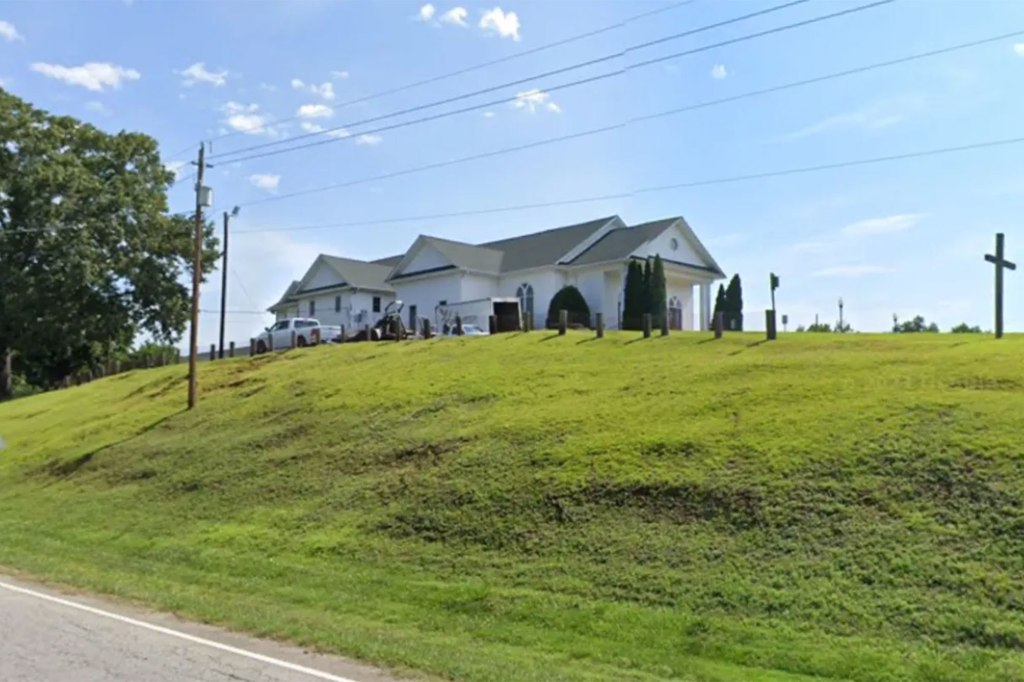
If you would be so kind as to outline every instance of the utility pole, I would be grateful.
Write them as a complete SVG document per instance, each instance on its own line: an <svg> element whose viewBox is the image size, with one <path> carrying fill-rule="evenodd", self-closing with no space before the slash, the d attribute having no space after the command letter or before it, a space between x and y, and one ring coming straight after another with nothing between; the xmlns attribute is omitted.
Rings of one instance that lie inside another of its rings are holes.
<svg viewBox="0 0 1024 682"><path fill-rule="evenodd" d="M201 142L198 153L196 188L195 225L194 243L190 341L188 393L188 410L195 408L197 396L197 376L196 367L198 351L198 327L203 237L203 210L205 189L203 183L206 165L205 160L205 144Z"/></svg>
<svg viewBox="0 0 1024 682"><path fill-rule="evenodd" d="M223 214L223 234L222 277L219 338L218 358L223 360L224 354L225 321L228 261L229 218L237 216L240 210L238 206L235 206L230 214L226 210Z"/></svg>

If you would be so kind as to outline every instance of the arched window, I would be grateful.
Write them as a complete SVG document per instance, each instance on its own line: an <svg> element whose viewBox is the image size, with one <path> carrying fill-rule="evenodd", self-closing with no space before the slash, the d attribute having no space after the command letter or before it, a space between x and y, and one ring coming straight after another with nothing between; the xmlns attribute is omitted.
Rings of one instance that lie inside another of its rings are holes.
<svg viewBox="0 0 1024 682"><path fill-rule="evenodd" d="M520 308L522 312L532 317L534 310L534 291L532 285L525 283L518 287L516 296L519 300Z"/></svg>
<svg viewBox="0 0 1024 682"><path fill-rule="evenodd" d="M682 303L678 297L672 296L668 303L669 325L672 330L683 330L683 307Z"/></svg>

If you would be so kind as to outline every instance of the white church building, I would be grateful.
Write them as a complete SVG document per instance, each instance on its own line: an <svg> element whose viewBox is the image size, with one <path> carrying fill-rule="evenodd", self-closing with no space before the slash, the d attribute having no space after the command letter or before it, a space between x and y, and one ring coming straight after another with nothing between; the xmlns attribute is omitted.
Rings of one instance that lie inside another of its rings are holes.
<svg viewBox="0 0 1024 682"><path fill-rule="evenodd" d="M301 279L292 283L279 301L268 309L279 318L305 316L352 329L376 322L389 302L401 300L409 326L428 318L436 329L459 314L464 321L486 327L489 314L505 318L522 312L532 316L536 328L544 326L551 298L562 288L572 284L583 294L592 314L602 312L607 329L621 328L625 276L629 262L661 256L665 268L670 327L679 330L707 329L711 314L713 283L725 275L684 219L678 216L628 227L617 215L477 245L420 235L404 254L374 261L362 261L320 254Z"/></svg>

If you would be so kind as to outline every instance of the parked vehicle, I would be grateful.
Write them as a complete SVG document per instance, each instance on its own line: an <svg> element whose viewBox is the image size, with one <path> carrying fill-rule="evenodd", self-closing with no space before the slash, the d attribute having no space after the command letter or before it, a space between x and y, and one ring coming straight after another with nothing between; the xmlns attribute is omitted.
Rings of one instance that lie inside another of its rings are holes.
<svg viewBox="0 0 1024 682"><path fill-rule="evenodd" d="M485 336L489 335L489 332L473 324L462 324L462 336ZM443 331L442 336L449 337L453 337L458 336L457 330L455 325L451 324Z"/></svg>
<svg viewBox="0 0 1024 682"><path fill-rule="evenodd" d="M273 349L284 349L292 347L292 336L294 331L296 346L301 347L323 343L336 342L341 341L341 326L323 325L317 320L312 318L289 318L278 321L255 338L256 353L263 353Z"/></svg>

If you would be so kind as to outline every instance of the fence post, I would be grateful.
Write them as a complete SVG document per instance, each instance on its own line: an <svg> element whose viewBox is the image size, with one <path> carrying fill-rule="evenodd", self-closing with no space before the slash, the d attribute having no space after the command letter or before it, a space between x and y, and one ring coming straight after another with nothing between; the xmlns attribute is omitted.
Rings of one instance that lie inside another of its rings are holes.
<svg viewBox="0 0 1024 682"><path fill-rule="evenodd" d="M568 311L564 309L559 311L558 328L558 335L565 335L567 331L568 323Z"/></svg>
<svg viewBox="0 0 1024 682"><path fill-rule="evenodd" d="M147 354L145 357L145 365L146 369L151 369L153 366L153 359L151 355Z"/></svg>
<svg viewBox="0 0 1024 682"><path fill-rule="evenodd" d="M604 338L604 322L603 313L597 312L595 316L596 338Z"/></svg>
<svg viewBox="0 0 1024 682"><path fill-rule="evenodd" d="M495 314L490 315L488 320L489 326L489 333L493 335L497 333L497 318Z"/></svg>
<svg viewBox="0 0 1024 682"><path fill-rule="evenodd" d="M235 354L235 342L233 341L232 340L229 344L228 357L230 358L234 358Z"/></svg>
<svg viewBox="0 0 1024 682"><path fill-rule="evenodd" d="M396 317L393 321L391 327L392 327L392 331L395 337L395 341L398 342L402 340L402 332L403 324L400 318Z"/></svg>
<svg viewBox="0 0 1024 682"><path fill-rule="evenodd" d="M643 337L644 339L650 338L651 334L652 326L652 315L649 313L643 313L642 323Z"/></svg>
<svg viewBox="0 0 1024 682"><path fill-rule="evenodd" d="M344 325L340 326L340 331L339 342L344 343L346 340L346 330Z"/></svg>
<svg viewBox="0 0 1024 682"><path fill-rule="evenodd" d="M431 326L429 318L424 318L423 323L423 335L424 339L429 339L431 336Z"/></svg>
<svg viewBox="0 0 1024 682"><path fill-rule="evenodd" d="M365 340L367 341L371 341L373 340L371 336L371 328L369 324L364 325Z"/></svg>
<svg viewBox="0 0 1024 682"><path fill-rule="evenodd" d="M249 357L254 357L256 353L256 339L253 337L251 337L249 347Z"/></svg>
<svg viewBox="0 0 1024 682"><path fill-rule="evenodd" d="M723 335L724 331L724 312L719 312L715 313L714 322L714 339L721 339Z"/></svg>
<svg viewBox="0 0 1024 682"><path fill-rule="evenodd" d="M292 349L296 348L297 340L297 335L295 330L294 329L291 331L291 335L290 348Z"/></svg>
<svg viewBox="0 0 1024 682"><path fill-rule="evenodd" d="M216 359L216 345L211 343L210 348L210 358L209 356L210 361L212 361Z"/></svg>
<svg viewBox="0 0 1024 682"><path fill-rule="evenodd" d="M670 331L669 326L669 321L667 311L662 314L661 324L660 335L664 337L669 335Z"/></svg>
<svg viewBox="0 0 1024 682"><path fill-rule="evenodd" d="M766 339L770 341L772 340L776 340L777 336L776 314L774 310L768 309L766 311Z"/></svg>
<svg viewBox="0 0 1024 682"><path fill-rule="evenodd" d="M463 326L462 319L460 315L456 315L455 320L455 324L456 336L463 336Z"/></svg>

